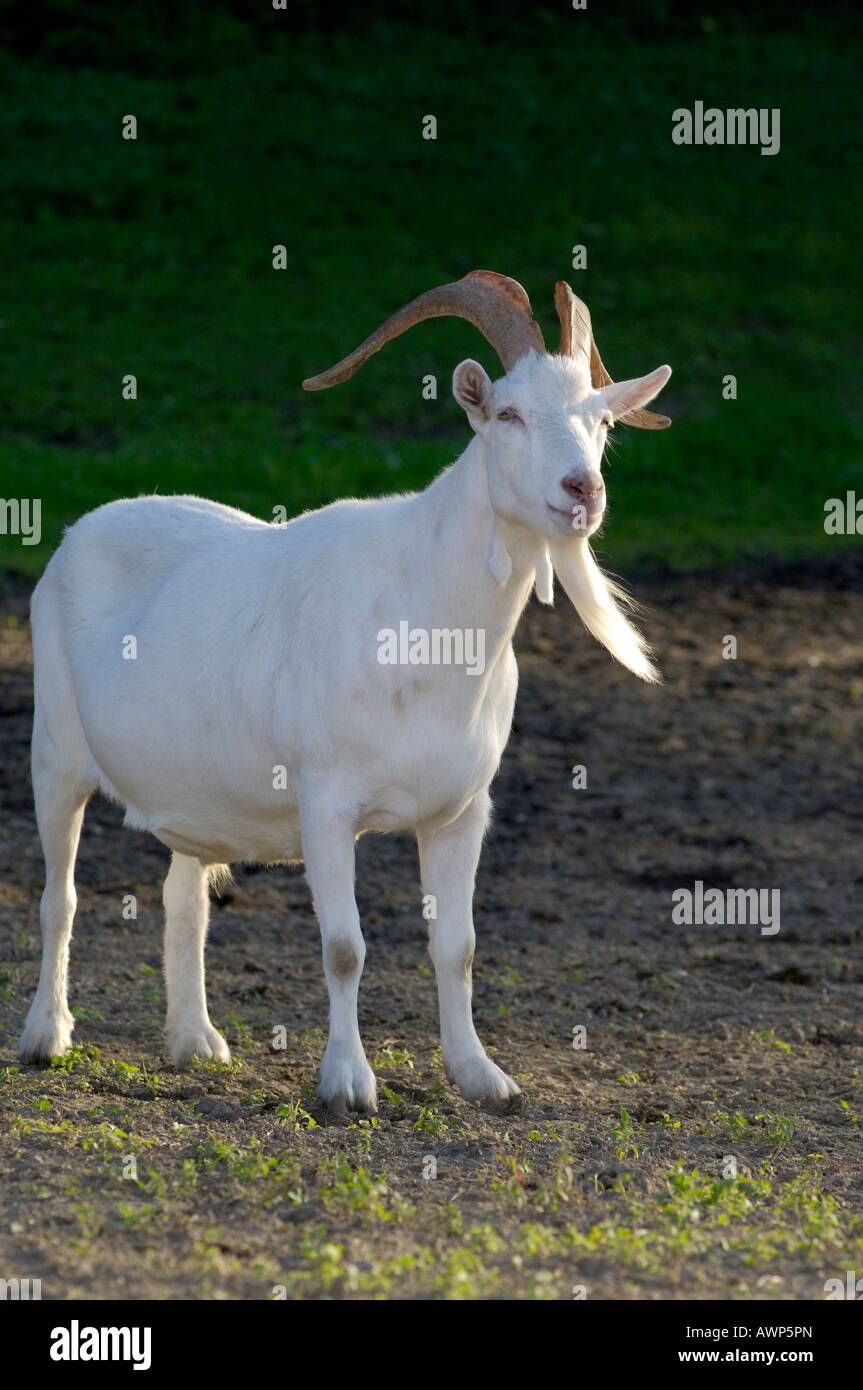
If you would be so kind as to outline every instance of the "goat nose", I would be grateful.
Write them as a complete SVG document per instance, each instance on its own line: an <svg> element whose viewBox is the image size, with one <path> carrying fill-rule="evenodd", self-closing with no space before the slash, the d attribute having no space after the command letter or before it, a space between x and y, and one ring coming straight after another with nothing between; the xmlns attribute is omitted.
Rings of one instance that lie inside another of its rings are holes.
<svg viewBox="0 0 863 1390"><path fill-rule="evenodd" d="M602 487L601 479L594 482L583 475L570 474L561 479L561 485L565 492L572 497L579 500L589 500L598 495Z"/></svg>

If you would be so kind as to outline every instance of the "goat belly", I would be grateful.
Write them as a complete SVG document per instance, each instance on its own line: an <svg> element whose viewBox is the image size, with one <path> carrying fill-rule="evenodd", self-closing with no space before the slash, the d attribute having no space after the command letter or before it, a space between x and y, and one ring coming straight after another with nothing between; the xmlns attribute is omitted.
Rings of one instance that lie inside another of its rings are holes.
<svg viewBox="0 0 863 1390"><path fill-rule="evenodd" d="M167 847L179 853L197 858L204 864L249 862L270 864L299 861L302 857L301 840L298 824L292 827L238 826L226 832L224 826L211 833L198 826L160 821L145 827Z"/></svg>
<svg viewBox="0 0 863 1390"><path fill-rule="evenodd" d="M369 831L383 832L404 830L413 828L421 817L419 804L416 796L402 789L393 787L378 792L370 803L363 807L360 814L358 826L358 833Z"/></svg>
<svg viewBox="0 0 863 1390"><path fill-rule="evenodd" d="M151 833L170 849L188 856L198 858L203 864L237 862L238 856L235 842L211 842L206 844L202 843L200 838L192 839L168 825L159 823L151 828Z"/></svg>

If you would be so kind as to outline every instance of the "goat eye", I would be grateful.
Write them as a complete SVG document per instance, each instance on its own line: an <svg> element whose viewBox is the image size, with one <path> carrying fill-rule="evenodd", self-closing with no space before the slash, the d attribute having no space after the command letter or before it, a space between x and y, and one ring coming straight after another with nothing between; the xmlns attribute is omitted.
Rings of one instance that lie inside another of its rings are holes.
<svg viewBox="0 0 863 1390"><path fill-rule="evenodd" d="M600 422L600 426L605 428L609 428L613 427L613 421L611 416L607 416L602 418Z"/></svg>
<svg viewBox="0 0 863 1390"><path fill-rule="evenodd" d="M502 421L518 421L520 418L515 410L511 408L507 408L497 412L497 418Z"/></svg>

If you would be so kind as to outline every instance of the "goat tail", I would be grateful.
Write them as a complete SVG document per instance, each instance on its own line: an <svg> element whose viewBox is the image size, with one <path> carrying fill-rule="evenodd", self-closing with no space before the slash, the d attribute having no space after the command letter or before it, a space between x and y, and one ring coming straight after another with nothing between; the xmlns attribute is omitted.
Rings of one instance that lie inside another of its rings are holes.
<svg viewBox="0 0 863 1390"><path fill-rule="evenodd" d="M604 574L597 563L586 537L576 537L567 542L548 542L555 573L586 628L622 665L647 682L660 683L662 677L651 656L650 646L621 610L621 604L631 608L636 606L622 588Z"/></svg>

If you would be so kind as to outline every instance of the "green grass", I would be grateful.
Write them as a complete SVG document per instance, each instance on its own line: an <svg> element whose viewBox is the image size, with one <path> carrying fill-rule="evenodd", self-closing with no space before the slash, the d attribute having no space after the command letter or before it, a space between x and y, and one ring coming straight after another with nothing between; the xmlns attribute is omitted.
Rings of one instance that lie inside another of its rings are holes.
<svg viewBox="0 0 863 1390"><path fill-rule="evenodd" d="M277 31L263 48L201 36L201 59L172 75L67 67L2 55L0 195L13 214L2 255L6 295L0 316L0 496L43 498L43 544L30 548L0 536L0 563L36 575L69 521L114 496L193 490L270 518L278 505L291 513L344 496L422 487L462 449L470 433L448 390L453 365L470 354L496 369L492 353L467 324L439 321L413 331L333 392L305 396L299 382L347 353L384 315L418 291L480 265L503 270L526 284L549 343L556 344L553 280L568 277L590 305L601 353L618 378L671 362L676 375L658 404L676 423L664 434L621 430L607 469L611 514L598 550L615 567L724 563L833 550L849 542L823 534L823 502L858 483L861 448L857 231L861 212L859 82L854 46L830 19L769 36L692 17L691 29L654 41L609 34L598 17L562 17L530 46L490 37L477 81L477 43L392 23L329 36ZM748 148L673 146L671 110L696 101L781 108L782 151L772 158ZM588 270L570 270L570 247L588 246ZM419 138L424 114L437 114L438 141ZM120 139L122 116L137 115L138 141ZM735 373L739 399L722 401L721 378ZM139 399L122 400L121 378L135 373ZM439 399L422 400L424 374L437 375ZM272 270L272 246L288 247L288 269Z"/></svg>

